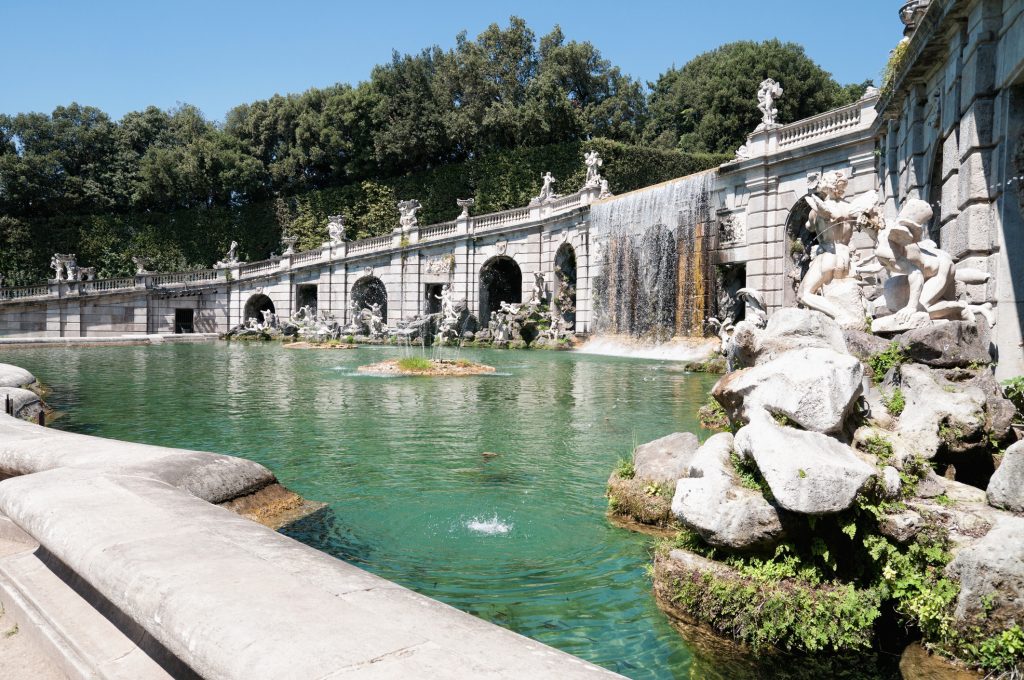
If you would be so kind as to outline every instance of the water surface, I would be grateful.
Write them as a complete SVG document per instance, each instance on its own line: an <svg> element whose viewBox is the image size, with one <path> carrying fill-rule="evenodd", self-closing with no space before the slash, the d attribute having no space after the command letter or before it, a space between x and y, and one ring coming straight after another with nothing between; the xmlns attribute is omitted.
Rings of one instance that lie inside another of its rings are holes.
<svg viewBox="0 0 1024 680"><path fill-rule="evenodd" d="M651 539L608 524L604 486L611 468L637 444L680 430L699 431L694 415L716 377L680 372L670 363L542 351L465 350L459 355L496 366L497 374L467 378L381 378L355 374L356 366L402 355L407 349L363 347L345 351L285 350L280 345L215 344L2 351L0 361L24 366L52 388L50 402L64 414L53 426L107 437L244 456L270 467L282 482L305 497L327 502L330 513L289 530L299 540L458 608L634 678L687 677L691 654L654 604L646 575Z"/></svg>

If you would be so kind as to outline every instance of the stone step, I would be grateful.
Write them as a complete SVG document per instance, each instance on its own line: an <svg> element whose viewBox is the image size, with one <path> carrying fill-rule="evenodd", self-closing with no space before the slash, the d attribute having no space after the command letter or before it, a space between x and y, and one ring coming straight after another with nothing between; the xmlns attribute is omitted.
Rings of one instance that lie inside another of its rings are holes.
<svg viewBox="0 0 1024 680"><path fill-rule="evenodd" d="M165 680L172 677L121 631L47 567L38 555L38 545L5 517L0 514L0 599L6 614L5 619L18 624L19 632L30 638L57 666L70 680Z"/></svg>

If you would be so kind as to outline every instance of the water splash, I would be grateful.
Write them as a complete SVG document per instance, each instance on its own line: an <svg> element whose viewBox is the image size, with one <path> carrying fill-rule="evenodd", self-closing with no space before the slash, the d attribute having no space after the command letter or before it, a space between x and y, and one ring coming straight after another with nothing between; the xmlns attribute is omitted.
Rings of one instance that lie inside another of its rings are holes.
<svg viewBox="0 0 1024 680"><path fill-rule="evenodd" d="M465 523L465 527L473 532L488 535L501 535L509 533L512 529L514 525L512 523L502 521L496 514L491 518L485 518L475 517L469 520Z"/></svg>
<svg viewBox="0 0 1024 680"><path fill-rule="evenodd" d="M616 333L659 341L675 336L702 336L704 321L714 304L714 277L708 253L713 240L708 237L712 223L710 199L715 185L716 172L708 171L623 195L591 207L591 233L594 240L599 271L594 281L595 315L594 330L598 333Z"/></svg>
<svg viewBox="0 0 1024 680"><path fill-rule="evenodd" d="M639 342L634 338L610 336L599 336L591 339L574 352L580 353L630 358L673 361L704 361L718 350L719 343L718 339L678 338L665 342L652 344Z"/></svg>

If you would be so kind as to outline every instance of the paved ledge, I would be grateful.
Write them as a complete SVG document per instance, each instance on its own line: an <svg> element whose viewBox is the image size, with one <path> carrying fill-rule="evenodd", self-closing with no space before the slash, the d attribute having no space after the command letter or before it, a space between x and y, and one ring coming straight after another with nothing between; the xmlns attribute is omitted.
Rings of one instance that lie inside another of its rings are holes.
<svg viewBox="0 0 1024 680"><path fill-rule="evenodd" d="M94 346L116 346L162 344L169 343L176 344L210 342L219 338L217 333L196 333L192 334L129 334L118 336L80 337L0 337L0 349L48 346L61 347Z"/></svg>
<svg viewBox="0 0 1024 680"><path fill-rule="evenodd" d="M0 483L0 511L35 540L70 581L81 580L78 591L93 593L92 606L109 610L108 618L121 628L135 626L170 655L187 663L198 676L215 679L335 678L357 673L360 677L515 678L530 677L575 678L616 675L581 660L474 617L354 567L214 505L271 483L272 473L251 461L208 453L142 445L50 430L0 415L0 477L11 476Z"/></svg>

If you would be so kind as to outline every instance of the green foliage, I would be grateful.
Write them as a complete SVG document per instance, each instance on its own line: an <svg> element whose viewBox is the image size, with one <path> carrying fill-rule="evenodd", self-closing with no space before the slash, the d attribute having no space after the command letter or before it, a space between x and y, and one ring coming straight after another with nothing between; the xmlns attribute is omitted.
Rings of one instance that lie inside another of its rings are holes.
<svg viewBox="0 0 1024 680"><path fill-rule="evenodd" d="M405 357L398 360L397 364L400 370L407 372L421 372L433 370L433 361L424 357Z"/></svg>
<svg viewBox="0 0 1024 680"><path fill-rule="evenodd" d="M743 143L747 134L761 122L761 112L751 103L763 79L770 77L783 84L786 94L776 102L779 121L785 123L796 121L857 100L869 83L842 88L831 76L808 57L801 46L772 39L763 42L743 41L733 42L699 55L680 68L670 68L653 83L649 104L649 119L644 132L645 139L660 147L717 152L731 152Z"/></svg>
<svg viewBox="0 0 1024 680"><path fill-rule="evenodd" d="M885 350L869 357L867 363L872 372L873 377L876 381L881 380L890 369L900 366L908 360L908 358L899 342L893 341Z"/></svg>
<svg viewBox="0 0 1024 680"><path fill-rule="evenodd" d="M1018 422L1024 421L1024 376L1016 376L1002 382L1004 397L1012 402L1017 409L1016 420Z"/></svg>
<svg viewBox="0 0 1024 680"><path fill-rule="evenodd" d="M897 417L901 415L905 407L905 397L900 388L896 388L892 393L882 395L882 403L891 416Z"/></svg>
<svg viewBox="0 0 1024 680"><path fill-rule="evenodd" d="M733 469L741 486L753 490L761 492L765 498L771 500L773 497L770 488L757 467L756 463L752 460L741 456L733 450L730 454L730 462Z"/></svg>
<svg viewBox="0 0 1024 680"><path fill-rule="evenodd" d="M623 458L618 461L614 472L622 479L633 479L635 475L635 468L632 460Z"/></svg>
<svg viewBox="0 0 1024 680"><path fill-rule="evenodd" d="M895 84L895 79L900 72L902 67L906 60L909 45L909 41L905 40L901 40L892 51L882 73L882 78L881 95L884 97L890 95Z"/></svg>
<svg viewBox="0 0 1024 680"><path fill-rule="evenodd" d="M738 578L711 572L693 572L673 583L674 601L695 617L705 622L721 633L756 650L781 649L813 652L870 648L873 637L873 626L880 613L880 597L873 589L857 589L852 584L812 583L794 577L796 565L792 560L771 560L745 566Z"/></svg>
<svg viewBox="0 0 1024 680"><path fill-rule="evenodd" d="M972 664L993 672L1011 672L1015 669L1019 670L1024 661L1024 630L1017 624L996 634L986 637L980 636L976 639L962 641L957 652L959 657Z"/></svg>
<svg viewBox="0 0 1024 680"><path fill-rule="evenodd" d="M718 431L724 431L730 429L730 421L724 408L719 402L709 395L707 401L698 411L698 419L700 424L704 429Z"/></svg>
<svg viewBox="0 0 1024 680"><path fill-rule="evenodd" d="M889 464L893 455L894 451L892 443L884 437L878 434L874 434L864 440L863 447L864 451L877 457L880 465L884 465Z"/></svg>

